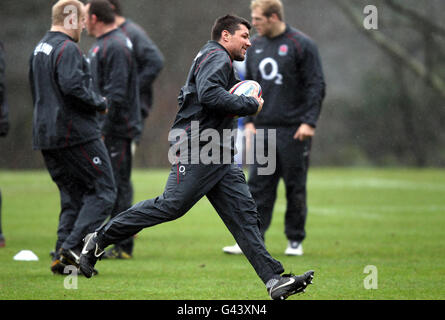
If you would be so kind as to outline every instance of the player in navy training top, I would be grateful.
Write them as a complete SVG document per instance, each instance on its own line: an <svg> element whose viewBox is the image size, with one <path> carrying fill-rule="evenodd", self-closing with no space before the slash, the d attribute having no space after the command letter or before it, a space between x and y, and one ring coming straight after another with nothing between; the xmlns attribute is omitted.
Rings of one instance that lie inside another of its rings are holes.
<svg viewBox="0 0 445 320"><path fill-rule="evenodd" d="M306 236L305 227L307 213L306 196L306 184L311 143L320 113L323 99L325 95L325 83L317 47L311 38L284 22L283 6L280 0L255 0L251 2L252 23L257 32L247 53L246 60L246 78L259 82L263 89L264 107L261 113L254 117L246 117L244 120L246 135L258 129L266 130L265 138L269 137L266 131L270 129L276 130L276 143L277 167L273 175L258 175L258 162L251 166L248 185L257 204L261 222L261 231L263 238L270 224L279 181L282 177L285 184L287 205L285 213L285 233L288 240L286 255L303 255L302 243ZM222 248L227 253L239 254L243 252L236 245ZM266 140L264 146L268 145Z"/></svg>

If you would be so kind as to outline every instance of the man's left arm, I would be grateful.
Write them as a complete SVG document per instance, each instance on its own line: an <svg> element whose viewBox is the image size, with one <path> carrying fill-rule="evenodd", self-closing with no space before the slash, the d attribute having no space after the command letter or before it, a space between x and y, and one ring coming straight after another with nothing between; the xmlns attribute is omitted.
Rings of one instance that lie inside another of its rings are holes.
<svg viewBox="0 0 445 320"><path fill-rule="evenodd" d="M70 105L75 108L80 108L86 111L92 111L105 112L107 106L105 100L94 88L92 78L83 55L77 45L72 42L68 42L59 56L56 63L56 67L57 83L62 93L66 96L71 98L74 103Z"/></svg>
<svg viewBox="0 0 445 320"><path fill-rule="evenodd" d="M305 97L305 105L306 113L302 119L302 124L293 137L296 139L303 140L314 136L316 126L321 110L323 100L325 96L325 84L321 61L316 45L310 40L309 40L303 54L303 58L301 64L301 68Z"/></svg>
<svg viewBox="0 0 445 320"><path fill-rule="evenodd" d="M219 52L215 52L208 55L199 65L195 71L196 79L196 86L199 100L203 106L209 109L230 115L245 116L257 113L260 103L254 97L242 96L231 94L224 88L229 81L229 77L232 67L228 57L226 53Z"/></svg>
<svg viewBox="0 0 445 320"><path fill-rule="evenodd" d="M5 95L5 64L3 48L2 44L0 42L0 136L6 136L9 130L8 112Z"/></svg>
<svg viewBox="0 0 445 320"><path fill-rule="evenodd" d="M127 49L116 44L107 48L107 54L102 57L103 61L104 69L103 79L104 83L102 93L107 99L109 109L108 118L114 119L119 112L119 108L124 108L128 103L127 99L129 83L129 77L132 63L135 63L132 58L131 52Z"/></svg>
<svg viewBox="0 0 445 320"><path fill-rule="evenodd" d="M140 84L140 88L142 92L145 90L150 90L152 85L152 84L164 66L164 58L162 54L158 48L154 43L148 36L144 35L145 36L139 35L137 39L138 42L137 45L135 43L135 53L138 64L138 75Z"/></svg>

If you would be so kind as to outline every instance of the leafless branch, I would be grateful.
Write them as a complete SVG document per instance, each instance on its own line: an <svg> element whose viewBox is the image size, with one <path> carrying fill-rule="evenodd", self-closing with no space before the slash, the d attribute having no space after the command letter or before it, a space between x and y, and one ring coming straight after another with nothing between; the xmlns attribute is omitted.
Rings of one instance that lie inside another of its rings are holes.
<svg viewBox="0 0 445 320"><path fill-rule="evenodd" d="M434 23L416 11L402 5L401 5L393 0L386 0L384 3L390 8L397 13L409 18L414 22L419 23L426 29L430 30L431 32L445 37L445 28L442 27Z"/></svg>
<svg viewBox="0 0 445 320"><path fill-rule="evenodd" d="M361 32L375 43L385 52L398 60L420 78L431 86L438 93L445 98L445 81L435 73L427 69L425 65L410 55L408 51L396 42L392 40L379 31L377 30L366 30L363 25L363 16L352 6L352 2L347 0L336 0L335 2L354 25Z"/></svg>

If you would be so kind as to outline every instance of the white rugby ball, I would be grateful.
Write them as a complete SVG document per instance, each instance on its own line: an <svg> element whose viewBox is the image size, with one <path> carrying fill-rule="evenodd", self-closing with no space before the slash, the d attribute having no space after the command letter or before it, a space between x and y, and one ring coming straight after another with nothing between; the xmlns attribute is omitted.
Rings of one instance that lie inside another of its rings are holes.
<svg viewBox="0 0 445 320"><path fill-rule="evenodd" d="M238 83L229 90L231 94L248 96L252 96L260 98L262 95L262 89L259 83L255 81L251 80L246 80Z"/></svg>

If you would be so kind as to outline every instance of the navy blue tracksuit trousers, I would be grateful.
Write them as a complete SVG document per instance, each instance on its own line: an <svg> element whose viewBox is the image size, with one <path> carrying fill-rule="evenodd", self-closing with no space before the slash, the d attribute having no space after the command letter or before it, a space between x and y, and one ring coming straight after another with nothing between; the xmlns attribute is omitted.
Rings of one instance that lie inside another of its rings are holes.
<svg viewBox="0 0 445 320"><path fill-rule="evenodd" d="M129 209L121 213L98 230L98 245L103 248L135 234L145 228L176 219L182 216L198 202L202 197L206 196L236 240L245 255L261 279L265 283L273 277L281 274L284 270L281 263L272 258L266 249L259 230L257 209L254 201L250 193L243 172L235 165L229 164L191 165L193 164L180 164L173 165L163 194L155 198L137 203Z"/></svg>
<svg viewBox="0 0 445 320"><path fill-rule="evenodd" d="M287 239L300 242L304 240L306 236L305 227L307 215L307 196L306 187L310 153L311 147L311 139L300 141L294 139L293 137L299 126L290 126L288 127L273 127L276 131L276 171L271 175L258 175L258 168L265 166L255 163L250 166L248 184L253 197L256 202L261 223L260 230L263 238L271 223L273 210L280 178L284 181L286 197L285 224L285 232ZM269 153L267 149L268 143L268 135L266 130L264 146L265 146L265 154ZM259 127L256 129L269 129L266 127Z"/></svg>
<svg viewBox="0 0 445 320"><path fill-rule="evenodd" d="M118 214L130 208L133 203L133 187L131 182L132 162L132 157L131 146L132 140L126 138L111 136L105 136L104 142L109 154L117 189L117 196L115 204L110 216L110 220ZM127 253L132 254L134 245L134 238L133 236L116 244L116 246L120 247Z"/></svg>
<svg viewBox="0 0 445 320"><path fill-rule="evenodd" d="M57 234L56 252L62 247L67 250L80 247L86 234L92 232L102 224L109 215L115 202L116 196L115 183L108 154L104 144L99 138L87 143L71 147L46 150L41 150L47 168L60 193L61 209Z"/></svg>
<svg viewBox="0 0 445 320"><path fill-rule="evenodd" d="M104 142L110 158L117 190L117 197L115 205L111 213L111 219L119 213L126 210L131 207L133 199L133 189L131 183L132 159L131 146L132 140L129 139L111 136L105 136Z"/></svg>

